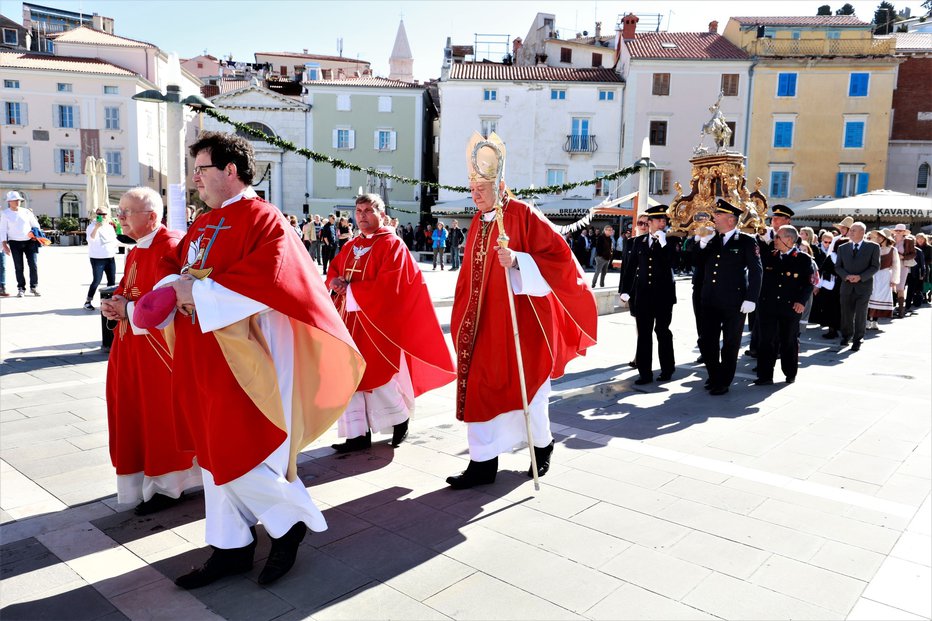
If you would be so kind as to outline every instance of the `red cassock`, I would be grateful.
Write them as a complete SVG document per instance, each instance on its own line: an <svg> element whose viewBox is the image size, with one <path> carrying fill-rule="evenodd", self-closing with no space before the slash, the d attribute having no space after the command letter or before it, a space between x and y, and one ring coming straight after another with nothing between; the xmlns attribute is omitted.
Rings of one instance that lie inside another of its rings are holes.
<svg viewBox="0 0 932 621"><path fill-rule="evenodd" d="M200 216L192 225L176 253L162 264L166 273L179 273L183 267L195 268L188 273L205 275L225 288L264 304L288 317L294 337L294 361L292 411L292 453L288 475L290 481L295 478L295 453L331 426L347 406L365 366L298 236L276 207L258 198L245 198ZM244 336L248 323L246 319L214 332L202 333L195 311L194 318L177 314L172 325L174 332L173 396L179 445L195 449L199 465L211 472L217 486L235 480L265 460L286 438L283 420L276 422L269 409L282 408L272 359L264 339ZM233 333L236 348L223 347L220 337L227 343L229 333ZM252 379L263 376L267 379L261 387Z"/></svg>
<svg viewBox="0 0 932 621"><path fill-rule="evenodd" d="M366 391L385 385L398 371L403 354L411 377L415 397L455 380L456 373L421 271L401 239L389 227L383 227L369 237L357 237L343 247L328 269L327 286L339 275L350 281L352 294L361 310L354 312L345 312L346 295L336 295L334 301L367 365L364 376L357 390Z"/></svg>
<svg viewBox="0 0 932 621"><path fill-rule="evenodd" d="M462 267L457 282L451 322L451 331L457 355L457 419L469 422L485 422L502 413L523 408L517 369L517 361L504 269L497 259L497 223L483 221L481 213L477 213L469 228ZM529 401L548 377L555 379L563 375L566 364L596 342L597 309L594 297L583 272L567 244L548 220L527 205L517 200L506 200L503 210L503 220L511 250L530 254L552 291L543 297L514 295L527 391Z"/></svg>
<svg viewBox="0 0 932 621"><path fill-rule="evenodd" d="M119 476L142 472L148 476L158 476L191 468L194 451L178 449L173 429L171 407L171 356L163 334L156 330L144 335L134 335L126 319L117 324L109 358L106 390L111 460ZM181 238L181 233L160 227L148 248L132 248L128 254L123 277L115 294L134 302L150 290L160 278L160 262L163 256L173 253Z"/></svg>

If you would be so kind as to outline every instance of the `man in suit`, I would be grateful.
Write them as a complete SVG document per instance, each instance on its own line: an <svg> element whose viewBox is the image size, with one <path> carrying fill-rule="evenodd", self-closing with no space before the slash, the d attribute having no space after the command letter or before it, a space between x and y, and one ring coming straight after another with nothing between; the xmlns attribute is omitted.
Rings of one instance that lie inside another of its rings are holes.
<svg viewBox="0 0 932 621"><path fill-rule="evenodd" d="M713 219L717 235L702 237L699 241L700 247L697 268L702 270L701 313L700 351L708 371L707 389L715 396L726 394L734 378L745 315L755 309L761 286L762 270L759 247L754 237L737 230L738 219L743 210L719 198L714 210Z"/></svg>
<svg viewBox="0 0 932 621"><path fill-rule="evenodd" d="M773 236L773 251L762 255L763 271L762 284L757 315L757 324L759 332L758 378L753 384L760 386L773 384L773 375L776 359L780 358L782 370L788 383L794 383L798 368L800 317L812 293L812 259L797 249L798 231L791 225L782 225Z"/></svg>
<svg viewBox="0 0 932 621"><path fill-rule="evenodd" d="M644 214L648 220L648 234L634 239L621 283L621 300L625 303L631 302L637 325L637 340L636 361L640 377L634 383L640 386L653 382L652 367L652 331L656 332L661 372L656 381L667 381L671 379L675 368L672 334L669 327L672 319L672 308L676 301L673 271L676 259L675 250L679 240L674 238L667 241L665 229L668 223L667 205L658 205L648 209Z"/></svg>
<svg viewBox="0 0 932 621"><path fill-rule="evenodd" d="M626 237L620 238L618 244L621 245L621 269L622 273L619 283L618 292L620 296L623 292L624 278L624 273L630 263L632 249L637 238L647 234L649 226L648 218L644 212L638 215L635 225ZM634 303L628 303L630 308L630 315L636 316L636 309ZM637 363L636 359L632 359L627 365L632 368L637 368Z"/></svg>
<svg viewBox="0 0 932 621"><path fill-rule="evenodd" d="M868 302L873 288L872 278L880 267L880 248L878 244L864 239L866 228L862 222L854 222L848 231L849 243L843 245L837 249L836 272L841 280L840 298L842 347L846 347L853 336L852 351L859 351L866 327Z"/></svg>

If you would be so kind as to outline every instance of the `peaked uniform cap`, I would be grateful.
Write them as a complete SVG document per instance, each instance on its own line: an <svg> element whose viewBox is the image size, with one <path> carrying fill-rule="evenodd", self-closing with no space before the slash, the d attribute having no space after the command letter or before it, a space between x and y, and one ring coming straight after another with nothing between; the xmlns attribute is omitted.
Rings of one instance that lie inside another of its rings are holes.
<svg viewBox="0 0 932 621"><path fill-rule="evenodd" d="M792 218L795 214L795 212L787 206L782 204L777 204L772 207L772 216L782 216L788 218Z"/></svg>
<svg viewBox="0 0 932 621"><path fill-rule="evenodd" d="M669 208L668 205L661 204L650 207L642 213L649 218L656 218L660 217L669 218L669 216L667 212Z"/></svg>
<svg viewBox="0 0 932 621"><path fill-rule="evenodd" d="M718 199L716 204L715 211L717 213L725 213L733 215L737 217L741 216L742 212L741 208L737 207L726 201L722 199Z"/></svg>

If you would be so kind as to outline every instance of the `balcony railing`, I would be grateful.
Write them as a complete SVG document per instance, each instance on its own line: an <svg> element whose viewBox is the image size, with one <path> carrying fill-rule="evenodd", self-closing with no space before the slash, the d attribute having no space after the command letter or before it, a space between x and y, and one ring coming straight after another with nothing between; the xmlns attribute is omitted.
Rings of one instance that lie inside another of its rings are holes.
<svg viewBox="0 0 932 621"><path fill-rule="evenodd" d="M756 56L783 57L828 56L868 56L891 55L895 52L895 39L781 39L759 38L753 41L747 50L749 54Z"/></svg>
<svg viewBox="0 0 932 621"><path fill-rule="evenodd" d="M584 135L572 134L568 135L564 147L564 151L571 153L594 153L598 148L595 135Z"/></svg>

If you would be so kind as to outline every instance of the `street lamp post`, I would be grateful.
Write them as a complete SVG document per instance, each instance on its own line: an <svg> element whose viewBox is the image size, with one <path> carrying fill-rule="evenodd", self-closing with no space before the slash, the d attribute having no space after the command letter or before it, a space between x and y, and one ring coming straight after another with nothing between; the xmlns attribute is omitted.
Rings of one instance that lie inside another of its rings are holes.
<svg viewBox="0 0 932 621"><path fill-rule="evenodd" d="M132 99L138 101L167 104L166 145L168 156L166 173L168 182L168 193L167 228L175 230L185 231L187 227L185 180L185 145L184 106L188 105L197 111L215 107L213 103L198 94L188 96L182 99L180 86L173 84L167 84L165 93L155 89L149 89L133 95Z"/></svg>

